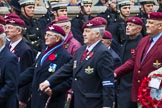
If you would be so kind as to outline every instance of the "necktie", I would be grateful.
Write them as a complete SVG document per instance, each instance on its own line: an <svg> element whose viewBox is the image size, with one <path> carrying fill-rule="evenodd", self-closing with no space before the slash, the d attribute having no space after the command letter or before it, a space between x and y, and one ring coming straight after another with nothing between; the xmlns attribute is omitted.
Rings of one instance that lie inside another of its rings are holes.
<svg viewBox="0 0 162 108"><path fill-rule="evenodd" d="M81 60L81 63L86 57L88 52L87 48L86 50L84 50Z"/></svg>
<svg viewBox="0 0 162 108"><path fill-rule="evenodd" d="M12 47L10 44L9 47L10 52Z"/></svg>
<svg viewBox="0 0 162 108"><path fill-rule="evenodd" d="M143 53L143 57L141 58L143 58L142 62L144 60L146 56L150 46L152 41L154 40L151 38L150 38L147 43Z"/></svg>

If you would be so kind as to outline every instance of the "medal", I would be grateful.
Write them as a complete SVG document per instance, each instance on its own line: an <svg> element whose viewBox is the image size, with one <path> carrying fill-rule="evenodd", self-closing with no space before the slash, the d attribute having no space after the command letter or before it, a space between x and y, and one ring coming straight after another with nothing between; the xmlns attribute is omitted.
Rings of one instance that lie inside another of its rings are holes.
<svg viewBox="0 0 162 108"><path fill-rule="evenodd" d="M73 65L73 69L75 69L77 66L77 61L75 60Z"/></svg>
<svg viewBox="0 0 162 108"><path fill-rule="evenodd" d="M48 71L51 73L54 73L56 69L57 65L52 63L49 65L49 67Z"/></svg>

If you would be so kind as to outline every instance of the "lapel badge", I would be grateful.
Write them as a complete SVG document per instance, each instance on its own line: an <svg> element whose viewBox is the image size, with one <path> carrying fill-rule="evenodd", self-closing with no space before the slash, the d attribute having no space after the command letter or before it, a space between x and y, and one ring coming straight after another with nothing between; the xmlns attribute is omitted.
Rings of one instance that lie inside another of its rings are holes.
<svg viewBox="0 0 162 108"><path fill-rule="evenodd" d="M153 66L156 68L160 68L161 66L161 64L157 59L154 64L153 62Z"/></svg>
<svg viewBox="0 0 162 108"><path fill-rule="evenodd" d="M48 71L51 73L54 73L56 70L57 65L52 63L49 65L49 67Z"/></svg>
<svg viewBox="0 0 162 108"><path fill-rule="evenodd" d="M88 27L90 27L94 25L92 23L88 23L87 26Z"/></svg>
<svg viewBox="0 0 162 108"><path fill-rule="evenodd" d="M135 53L135 49L131 49L130 51L132 55L133 54Z"/></svg>
<svg viewBox="0 0 162 108"><path fill-rule="evenodd" d="M73 68L74 70L77 66L77 60L74 60Z"/></svg>
<svg viewBox="0 0 162 108"><path fill-rule="evenodd" d="M85 73L90 74L92 74L94 72L94 68L92 68L89 66L85 69Z"/></svg>

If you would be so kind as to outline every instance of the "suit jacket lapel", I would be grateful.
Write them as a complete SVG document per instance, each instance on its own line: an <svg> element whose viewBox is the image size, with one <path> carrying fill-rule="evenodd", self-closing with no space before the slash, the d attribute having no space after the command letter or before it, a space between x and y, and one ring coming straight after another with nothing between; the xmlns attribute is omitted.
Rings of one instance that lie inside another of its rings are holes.
<svg viewBox="0 0 162 108"><path fill-rule="evenodd" d="M80 63L75 72L75 76L77 74L82 67L88 63L88 60L82 60L84 61ZM97 51L98 46L102 43L100 42L91 50L93 51L90 51L95 53L95 51ZM82 52L82 55L83 53L86 48L86 46ZM82 56L81 54L81 57L78 59L80 60ZM90 59L91 59L91 58L90 57Z"/></svg>
<svg viewBox="0 0 162 108"><path fill-rule="evenodd" d="M162 35L158 40L150 50L147 55L144 61L150 60L149 59L154 53L155 52L156 52L158 45L161 44L162 40Z"/></svg>
<svg viewBox="0 0 162 108"><path fill-rule="evenodd" d="M143 55L145 48L147 44L147 42L149 38L149 36L143 43L139 51L138 55L135 55L140 57L137 57L137 62L138 64L136 65L141 65L142 63Z"/></svg>

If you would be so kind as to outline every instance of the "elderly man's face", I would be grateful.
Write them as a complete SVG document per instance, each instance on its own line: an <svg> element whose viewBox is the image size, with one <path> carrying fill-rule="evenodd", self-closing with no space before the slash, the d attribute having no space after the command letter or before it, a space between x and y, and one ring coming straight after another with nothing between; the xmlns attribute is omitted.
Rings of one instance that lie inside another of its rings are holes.
<svg viewBox="0 0 162 108"><path fill-rule="evenodd" d="M128 22L126 28L126 35L129 36L136 36L139 32L140 34L141 29L142 31L142 26L140 26L130 22Z"/></svg>
<svg viewBox="0 0 162 108"><path fill-rule="evenodd" d="M60 41L60 37L55 34L54 32L50 31L46 31L45 38L45 45L49 46L50 47L51 47L56 44L56 43Z"/></svg>
<svg viewBox="0 0 162 108"><path fill-rule="evenodd" d="M83 33L84 43L89 46L96 42L96 33L93 29L89 28L85 28Z"/></svg>
<svg viewBox="0 0 162 108"><path fill-rule="evenodd" d="M157 35L158 33L162 32L162 21L155 20L149 19L147 19L146 28L147 30L146 31L148 35L153 36Z"/></svg>
<svg viewBox="0 0 162 108"><path fill-rule="evenodd" d="M57 25L61 27L62 27L66 34L67 36L68 34L69 33L71 29L70 24L70 22L64 22L62 23L57 23L53 25Z"/></svg>
<svg viewBox="0 0 162 108"><path fill-rule="evenodd" d="M7 36L7 38L11 39L11 40L17 36L19 32L19 29L17 27L10 24L7 24L5 27L5 32Z"/></svg>

